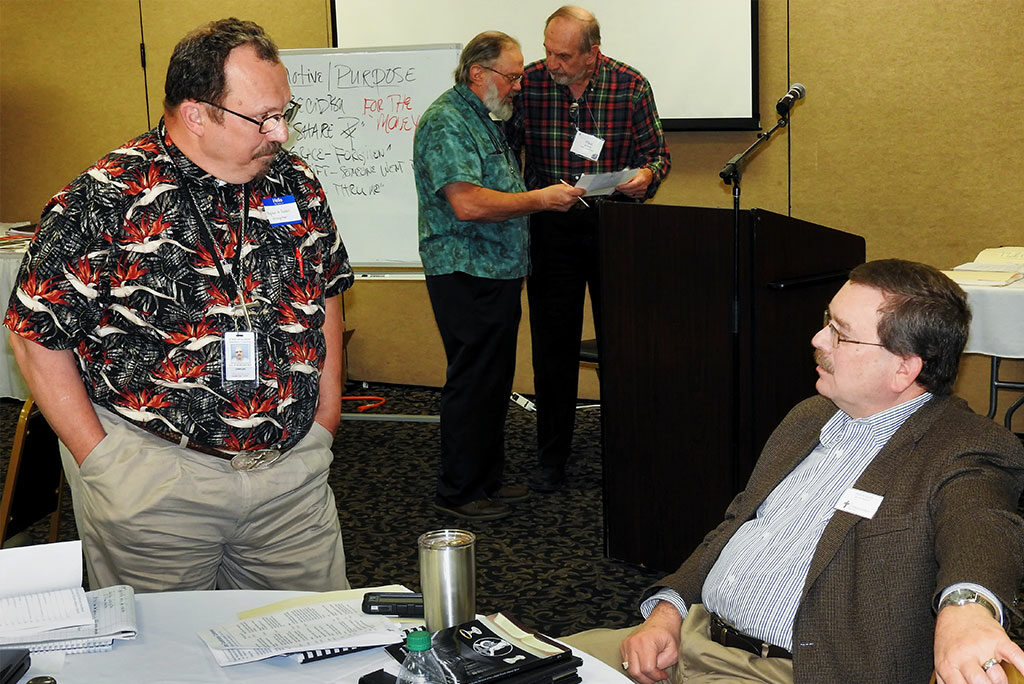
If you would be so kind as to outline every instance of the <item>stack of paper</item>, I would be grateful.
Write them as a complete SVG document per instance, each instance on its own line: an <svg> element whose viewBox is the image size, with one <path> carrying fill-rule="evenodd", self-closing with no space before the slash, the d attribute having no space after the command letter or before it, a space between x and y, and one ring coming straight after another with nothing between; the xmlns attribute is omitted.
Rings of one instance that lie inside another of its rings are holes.
<svg viewBox="0 0 1024 684"><path fill-rule="evenodd" d="M984 249L980 252L974 261L956 266L952 271L942 271L960 285L981 286L1004 286L1021 279L1024 275L1024 247L1001 247Z"/></svg>
<svg viewBox="0 0 1024 684"><path fill-rule="evenodd" d="M207 644L219 665L224 666L256 661L276 656L296 654L308 651L386 645L400 642L403 638L402 624L384 616L362 613L360 598L335 599L350 592L332 592L323 594L313 594L281 602L250 613L238 621L210 628L199 633L199 637Z"/></svg>
<svg viewBox="0 0 1024 684"><path fill-rule="evenodd" d="M27 648L32 652L58 650L70 652L110 650L114 638L130 639L135 637L137 630L132 588L121 585L86 593L82 588L82 558L80 541L12 548L0 551L0 647Z"/></svg>

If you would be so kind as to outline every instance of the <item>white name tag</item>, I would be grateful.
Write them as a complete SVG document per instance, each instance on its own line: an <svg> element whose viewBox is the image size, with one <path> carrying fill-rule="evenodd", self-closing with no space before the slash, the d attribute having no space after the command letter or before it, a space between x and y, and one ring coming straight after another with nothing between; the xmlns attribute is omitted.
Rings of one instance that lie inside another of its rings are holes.
<svg viewBox="0 0 1024 684"><path fill-rule="evenodd" d="M603 148L605 140L596 136L581 131L577 131L570 151L577 155L593 161L597 161Z"/></svg>
<svg viewBox="0 0 1024 684"><path fill-rule="evenodd" d="M255 331L233 331L224 333L222 352L224 363L224 372L223 377L225 381L255 381L257 366L256 360L257 352L255 341Z"/></svg>
<svg viewBox="0 0 1024 684"><path fill-rule="evenodd" d="M270 197L263 200L264 211L267 218L271 225L276 226L301 223L302 219L293 195L288 195L280 197Z"/></svg>
<svg viewBox="0 0 1024 684"><path fill-rule="evenodd" d="M849 487L841 496L835 506L836 510L842 511L863 517L869 519L873 518L883 500L883 496Z"/></svg>

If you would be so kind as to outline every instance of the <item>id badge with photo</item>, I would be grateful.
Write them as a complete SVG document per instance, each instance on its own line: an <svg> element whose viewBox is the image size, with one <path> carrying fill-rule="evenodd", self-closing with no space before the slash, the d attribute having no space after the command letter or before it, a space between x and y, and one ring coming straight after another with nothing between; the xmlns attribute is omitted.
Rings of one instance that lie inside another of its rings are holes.
<svg viewBox="0 0 1024 684"><path fill-rule="evenodd" d="M605 143L605 139L577 130L570 151L577 155L592 161L597 161Z"/></svg>
<svg viewBox="0 0 1024 684"><path fill-rule="evenodd" d="M225 332L222 344L223 372L224 381L257 381L257 352L255 331L233 331Z"/></svg>

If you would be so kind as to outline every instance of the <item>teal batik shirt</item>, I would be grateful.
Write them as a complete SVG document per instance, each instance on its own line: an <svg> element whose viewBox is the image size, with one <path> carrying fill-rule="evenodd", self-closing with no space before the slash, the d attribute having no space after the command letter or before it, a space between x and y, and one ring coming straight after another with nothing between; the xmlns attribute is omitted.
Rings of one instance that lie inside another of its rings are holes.
<svg viewBox="0 0 1024 684"><path fill-rule="evenodd" d="M476 95L464 85L456 85L436 99L422 115L414 139L414 167L418 201L419 250L426 275L440 275L457 272L493 279L516 279L529 274L529 238L527 217L521 217L499 222L470 222L458 220L443 191L443 186L460 181L503 192L524 192L526 188L516 161L501 131L490 118L487 109Z"/></svg>

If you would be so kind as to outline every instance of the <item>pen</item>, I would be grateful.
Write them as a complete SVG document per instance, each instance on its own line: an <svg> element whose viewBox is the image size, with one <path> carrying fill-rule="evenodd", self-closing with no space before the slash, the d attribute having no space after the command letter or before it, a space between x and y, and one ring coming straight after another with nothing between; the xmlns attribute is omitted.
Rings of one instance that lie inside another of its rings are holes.
<svg viewBox="0 0 1024 684"><path fill-rule="evenodd" d="M590 205L581 197L576 198L586 207L590 209ZM560 179L560 182L568 187L575 187L573 186L572 186L563 179Z"/></svg>

